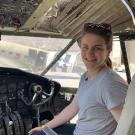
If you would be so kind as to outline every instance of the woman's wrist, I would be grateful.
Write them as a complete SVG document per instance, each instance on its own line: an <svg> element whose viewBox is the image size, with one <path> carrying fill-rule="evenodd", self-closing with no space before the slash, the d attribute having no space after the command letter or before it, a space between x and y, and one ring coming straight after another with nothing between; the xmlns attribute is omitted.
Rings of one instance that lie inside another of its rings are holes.
<svg viewBox="0 0 135 135"><path fill-rule="evenodd" d="M44 130L47 126L45 125L44 124L41 128Z"/></svg>

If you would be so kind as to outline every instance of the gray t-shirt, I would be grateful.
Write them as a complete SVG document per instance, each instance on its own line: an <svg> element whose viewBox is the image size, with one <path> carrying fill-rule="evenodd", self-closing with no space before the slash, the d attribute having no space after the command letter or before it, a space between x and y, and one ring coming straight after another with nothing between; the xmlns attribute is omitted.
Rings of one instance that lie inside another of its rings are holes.
<svg viewBox="0 0 135 135"><path fill-rule="evenodd" d="M108 68L105 68L96 75L92 80L86 79L87 77L87 72L83 74L80 82L78 91L76 95L79 107L78 118L75 131L74 130L74 135L110 135L115 131L117 124L112 115L110 111L113 108L121 104L124 104L127 91L127 86L121 77L115 73L115 72Z"/></svg>

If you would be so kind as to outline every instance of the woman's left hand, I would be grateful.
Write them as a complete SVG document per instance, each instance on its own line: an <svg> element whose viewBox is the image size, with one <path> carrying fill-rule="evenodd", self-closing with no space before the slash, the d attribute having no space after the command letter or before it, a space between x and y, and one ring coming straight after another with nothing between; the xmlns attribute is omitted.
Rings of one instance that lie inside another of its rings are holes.
<svg viewBox="0 0 135 135"><path fill-rule="evenodd" d="M36 127L32 129L27 133L30 135L34 132L37 131L42 131L43 129L43 127Z"/></svg>

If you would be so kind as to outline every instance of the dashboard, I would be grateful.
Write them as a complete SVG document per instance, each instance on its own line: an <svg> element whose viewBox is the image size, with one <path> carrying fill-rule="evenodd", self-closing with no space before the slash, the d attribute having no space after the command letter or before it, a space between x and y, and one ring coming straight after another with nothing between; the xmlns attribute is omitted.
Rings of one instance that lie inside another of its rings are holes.
<svg viewBox="0 0 135 135"><path fill-rule="evenodd" d="M11 106L12 110L19 110L21 114L25 112L24 109L21 111L22 108L27 108L31 106L32 108L33 104L32 103L28 103L33 99L34 94L37 93L38 94L36 99L34 99L35 104L36 104L40 103L43 99L44 98L48 98L49 95L43 95L39 93L40 91L44 93L49 94L50 93L52 88L50 87L53 87L53 94L51 98L50 98L48 102L52 102L51 101L58 93L61 87L59 83L48 79L44 77L26 72L19 69L11 68L2 68L1 66L0 71L0 104L5 104L5 102L7 102L10 108ZM34 88L35 89L38 90L35 92ZM50 85L53 83L53 86ZM44 101L43 103L45 103Z"/></svg>

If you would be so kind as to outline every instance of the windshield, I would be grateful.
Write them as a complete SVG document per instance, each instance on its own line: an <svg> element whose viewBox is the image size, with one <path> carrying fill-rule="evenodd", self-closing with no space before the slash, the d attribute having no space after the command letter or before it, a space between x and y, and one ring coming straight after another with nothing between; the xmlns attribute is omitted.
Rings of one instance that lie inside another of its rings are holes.
<svg viewBox="0 0 135 135"><path fill-rule="evenodd" d="M18 68L25 71L40 75L43 71L52 61L68 44L71 40L71 39L49 38L34 37L18 36L7 36L3 35L1 39L0 44L0 50L1 54L0 61L0 66L3 67L7 67ZM61 83L62 86L67 87L73 87L77 88L79 84L80 77L86 70L86 69L81 59L80 53L80 49L77 43L74 43L72 47L58 60L44 76L57 81ZM114 40L113 43L113 50L110 57L111 57L113 64L113 69L117 71L124 79L126 79L124 67L122 66L121 53L119 40Z"/></svg>
<svg viewBox="0 0 135 135"><path fill-rule="evenodd" d="M71 40L72 39L62 39L34 37L18 36L2 36L1 44L0 47L1 55L0 62L0 66L5 67L19 68L19 69L36 74L40 75L43 71L50 63L68 44ZM46 76L52 79L56 79L58 81L62 82L62 85L67 86L73 86L78 87L79 80L82 73L86 70L81 60L79 47L77 43L75 43L56 63L45 75ZM74 79L74 84L72 84L73 80L71 79ZM66 83L68 80L68 85ZM70 81L71 85L69 83Z"/></svg>

